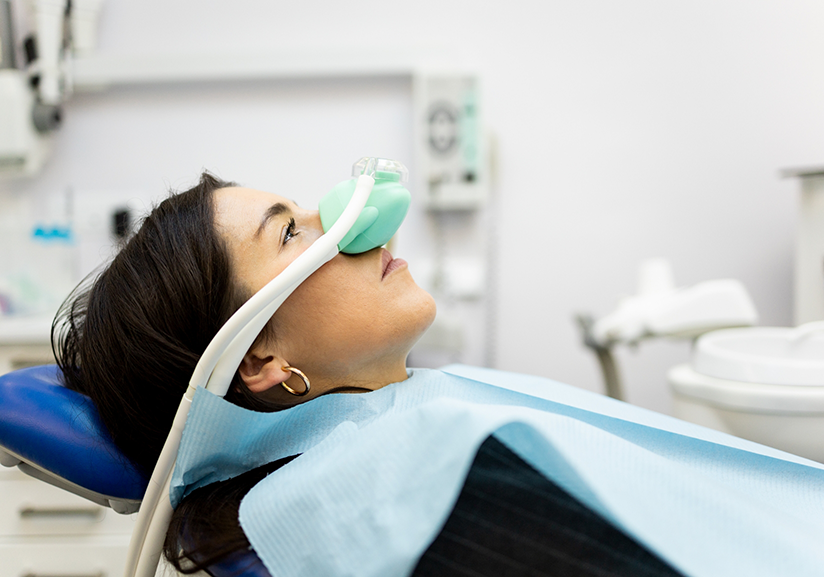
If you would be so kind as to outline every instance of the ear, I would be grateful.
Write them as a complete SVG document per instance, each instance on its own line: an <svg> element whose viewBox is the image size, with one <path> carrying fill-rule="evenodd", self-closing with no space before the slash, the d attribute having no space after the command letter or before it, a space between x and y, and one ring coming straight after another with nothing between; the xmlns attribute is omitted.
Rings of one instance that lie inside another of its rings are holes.
<svg viewBox="0 0 824 577"><path fill-rule="evenodd" d="M285 371L281 368L289 365L284 360L274 356L270 356L262 358L250 351L244 357L239 367L239 373L244 383L251 392L256 393L261 393L287 380L291 375L290 371Z"/></svg>

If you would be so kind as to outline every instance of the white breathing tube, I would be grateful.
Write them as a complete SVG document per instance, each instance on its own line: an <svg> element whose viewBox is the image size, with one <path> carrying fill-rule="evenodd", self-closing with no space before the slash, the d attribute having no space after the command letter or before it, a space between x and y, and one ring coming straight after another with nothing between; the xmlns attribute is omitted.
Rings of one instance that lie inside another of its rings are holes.
<svg viewBox="0 0 824 577"><path fill-rule="evenodd" d="M151 477L139 511L127 554L125 577L154 577L173 510L169 496L170 482L184 426L196 388L202 387L219 396L224 396L240 363L257 336L279 307L304 280L338 253L338 245L355 223L368 200L374 184L375 159L370 159L363 173L358 178L354 193L345 210L331 228L234 313L214 337L200 358L175 416L173 424Z"/></svg>

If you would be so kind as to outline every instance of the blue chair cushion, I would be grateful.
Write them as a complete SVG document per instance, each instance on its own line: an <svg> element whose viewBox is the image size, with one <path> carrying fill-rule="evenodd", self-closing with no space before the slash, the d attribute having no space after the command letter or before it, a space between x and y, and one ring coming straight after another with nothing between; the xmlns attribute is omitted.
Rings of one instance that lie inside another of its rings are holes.
<svg viewBox="0 0 824 577"><path fill-rule="evenodd" d="M118 499L141 500L149 480L115 446L91 400L87 396L66 388L62 383L62 374L56 365L43 365L19 370L0 376L0 447L25 462L93 492Z"/></svg>
<svg viewBox="0 0 824 577"><path fill-rule="evenodd" d="M206 568L207 572L214 577L271 577L271 575L252 548L247 551L233 553L227 558Z"/></svg>

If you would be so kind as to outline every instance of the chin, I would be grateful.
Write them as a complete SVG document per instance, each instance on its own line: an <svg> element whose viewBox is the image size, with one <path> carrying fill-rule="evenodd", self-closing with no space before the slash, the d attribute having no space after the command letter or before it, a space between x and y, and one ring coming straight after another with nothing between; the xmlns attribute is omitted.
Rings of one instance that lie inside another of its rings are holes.
<svg viewBox="0 0 824 577"><path fill-rule="evenodd" d="M424 330L428 329L434 321L436 317L437 312L437 308L435 300L428 292L424 291L429 303L428 315L428 319L424 328Z"/></svg>
<svg viewBox="0 0 824 577"><path fill-rule="evenodd" d="M404 310L402 314L402 330L408 340L408 345L410 349L422 336L435 320L437 309L435 300L430 293L419 286L410 276L412 282L405 297Z"/></svg>
<svg viewBox="0 0 824 577"><path fill-rule="evenodd" d="M424 333L432 324L436 318L437 310L435 299L427 292L421 289L422 299L419 315L418 314L419 323L417 323L417 333L415 337L415 343L419 340Z"/></svg>

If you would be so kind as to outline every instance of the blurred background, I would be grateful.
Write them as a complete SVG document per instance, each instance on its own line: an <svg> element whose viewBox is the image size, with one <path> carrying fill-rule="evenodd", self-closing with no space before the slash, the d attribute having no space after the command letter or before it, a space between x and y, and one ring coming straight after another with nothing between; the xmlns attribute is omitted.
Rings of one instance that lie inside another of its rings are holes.
<svg viewBox="0 0 824 577"><path fill-rule="evenodd" d="M352 163L366 155L399 159L410 168L413 205L392 250L408 261L414 277L438 298L439 321L412 354L409 364L431 366L461 362L544 376L595 391L605 387L594 356L583 344L576 314L606 315L636 289L639 262L666 257L679 287L711 279L736 278L748 289L762 325L794 325L793 272L802 183L781 170L824 164L824 4L813 0L693 0L689 2L580 0L479 3L453 0L397 2L306 0L301 2L231 1L107 0L73 4L88 9L87 35L66 64L72 91L64 98L60 120L36 169L5 164L0 191L0 339L7 344L40 342L44 324L20 324L20 319L47 319L74 284L111 256L121 234L155 201L195 183L202 169L248 186L281 194L309 207L350 172ZM689 358L689 341L660 340L617 350L628 401L662 412L671 411L666 369Z"/></svg>

